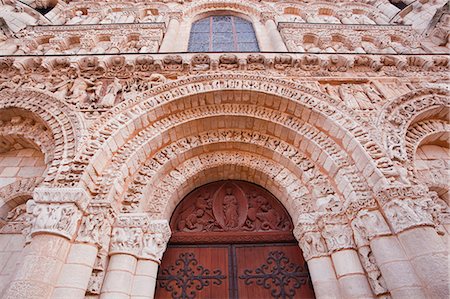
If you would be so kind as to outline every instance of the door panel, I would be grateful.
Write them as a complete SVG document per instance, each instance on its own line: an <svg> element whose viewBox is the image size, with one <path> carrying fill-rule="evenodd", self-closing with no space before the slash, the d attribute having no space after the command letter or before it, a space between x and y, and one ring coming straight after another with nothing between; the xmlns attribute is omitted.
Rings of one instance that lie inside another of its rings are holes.
<svg viewBox="0 0 450 299"><path fill-rule="evenodd" d="M235 245L234 249L234 253L238 291L237 297L241 299L252 299L257 298L261 299L270 298L314 298L309 276L304 259L298 246L294 245L274 245L270 246L258 245Z"/></svg>
<svg viewBox="0 0 450 299"><path fill-rule="evenodd" d="M314 298L314 294L305 262L299 247L295 244L234 244L213 246L209 245L186 246L180 245L170 246L165 253L159 271L155 298L200 298L223 299L234 298L238 299L295 298L303 298L307 299Z"/></svg>
<svg viewBox="0 0 450 299"><path fill-rule="evenodd" d="M229 267L230 263L228 246L216 247L195 247L188 246L184 247L171 247L165 252L158 276L158 280L155 298L179 298L183 299L194 298L229 298L229 291L230 287L229 278Z"/></svg>

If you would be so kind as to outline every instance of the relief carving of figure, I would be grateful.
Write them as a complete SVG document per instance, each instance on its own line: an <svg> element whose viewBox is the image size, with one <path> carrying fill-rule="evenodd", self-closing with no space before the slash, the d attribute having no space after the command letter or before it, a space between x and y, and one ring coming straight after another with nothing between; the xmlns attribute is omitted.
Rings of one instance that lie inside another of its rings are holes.
<svg viewBox="0 0 450 299"><path fill-rule="evenodd" d="M233 192L231 188L227 188L226 191L226 195L224 196L223 203L223 208L225 224L228 229L236 228L238 225L239 216L238 209L238 203L237 199L233 194Z"/></svg>
<svg viewBox="0 0 450 299"><path fill-rule="evenodd" d="M106 90L106 95L101 99L100 104L104 106L105 107L112 107L117 101L121 94L123 90L123 87L118 78L116 77L113 82L109 84Z"/></svg>
<svg viewBox="0 0 450 299"><path fill-rule="evenodd" d="M201 193L197 198L194 205L189 205L186 209L181 212L180 219L181 219L178 223L178 227L177 227L179 231L199 231L208 230L212 228L215 224L215 219L212 212L210 197L210 193Z"/></svg>

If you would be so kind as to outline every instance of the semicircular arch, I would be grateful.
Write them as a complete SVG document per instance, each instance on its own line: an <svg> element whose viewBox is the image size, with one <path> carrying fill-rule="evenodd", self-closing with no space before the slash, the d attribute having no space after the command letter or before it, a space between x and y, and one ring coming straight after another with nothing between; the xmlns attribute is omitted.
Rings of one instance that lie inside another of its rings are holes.
<svg viewBox="0 0 450 299"><path fill-rule="evenodd" d="M50 164L49 170L45 178L45 183L50 184L54 183L58 178L63 181L66 176L68 169L67 165L72 161L75 156L80 135L82 134L82 120L66 104L61 102L60 100L45 93L34 89L23 89L15 90L5 89L0 92L0 109L22 109L30 112L47 127L53 136L54 142L53 158Z"/></svg>

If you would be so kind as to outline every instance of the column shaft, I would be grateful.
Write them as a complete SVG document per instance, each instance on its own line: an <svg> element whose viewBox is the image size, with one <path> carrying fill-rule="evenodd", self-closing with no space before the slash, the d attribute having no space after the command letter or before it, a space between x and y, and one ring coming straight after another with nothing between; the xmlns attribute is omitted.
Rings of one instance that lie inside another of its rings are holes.
<svg viewBox="0 0 450 299"><path fill-rule="evenodd" d="M137 259L134 255L119 253L121 254L115 254L110 257L110 259L103 287L101 292L100 299L129 299L132 290L134 274L136 270Z"/></svg>
<svg viewBox="0 0 450 299"><path fill-rule="evenodd" d="M153 299L156 287L156 283L158 267L159 266L157 262L151 260L139 259L137 263L136 272L134 278L132 291L131 295L131 299Z"/></svg>
<svg viewBox="0 0 450 299"><path fill-rule="evenodd" d="M358 253L353 249L346 249L334 252L331 255L336 272L337 277L341 288L342 294L344 298L372 298L374 297L366 276L359 259Z"/></svg>
<svg viewBox="0 0 450 299"><path fill-rule="evenodd" d="M179 29L179 25L180 25L178 20L174 18L171 18L169 22L167 30L161 45L160 48L159 52L174 52L176 44L177 44L177 38Z"/></svg>
<svg viewBox="0 0 450 299"><path fill-rule="evenodd" d="M370 245L377 264L381 272L387 286L393 298L426 298L422 285L417 276L412 266L404 252L398 240L395 236L389 235L391 236L381 236L373 238L370 242Z"/></svg>
<svg viewBox="0 0 450 299"><path fill-rule="evenodd" d="M67 260L63 267L54 291L52 297L54 299L62 299L66 298L77 299L81 299L85 298L86 289L87 289L98 251L97 245L83 244L73 244L70 250Z"/></svg>
<svg viewBox="0 0 450 299"><path fill-rule="evenodd" d="M275 23L272 19L268 19L265 24L268 35L269 35L272 46L273 51L278 52L287 52L287 48L279 32Z"/></svg>
<svg viewBox="0 0 450 299"><path fill-rule="evenodd" d="M438 235L435 228L428 226L417 227L398 233L398 237L412 265L416 270L417 275L422 282L426 289L428 296L432 298L449 298L450 294L449 287L450 283L449 278L449 262L448 251L443 241Z"/></svg>
<svg viewBox="0 0 450 299"><path fill-rule="evenodd" d="M13 299L20 298L40 298L50 298L60 273L70 249L70 241L63 237L55 235L45 234L34 235L31 243L24 248L23 261L15 274L10 285L6 290L3 298L9 298Z"/></svg>
<svg viewBox="0 0 450 299"><path fill-rule="evenodd" d="M341 298L340 293L339 286L330 256L323 256L321 257L313 258L308 261L308 267L313 285L316 298L318 299L337 298Z"/></svg>

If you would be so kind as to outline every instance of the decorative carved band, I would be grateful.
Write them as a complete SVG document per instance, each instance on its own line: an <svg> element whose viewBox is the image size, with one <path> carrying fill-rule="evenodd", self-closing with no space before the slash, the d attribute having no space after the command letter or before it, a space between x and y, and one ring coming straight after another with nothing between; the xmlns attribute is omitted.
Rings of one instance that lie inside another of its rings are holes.
<svg viewBox="0 0 450 299"><path fill-rule="evenodd" d="M55 188L43 187L39 187L34 190L33 198L36 203L46 203L50 204L57 203L72 203L74 204L83 211L86 211L87 206L90 200L88 193L82 188Z"/></svg>

